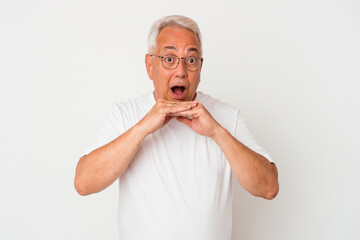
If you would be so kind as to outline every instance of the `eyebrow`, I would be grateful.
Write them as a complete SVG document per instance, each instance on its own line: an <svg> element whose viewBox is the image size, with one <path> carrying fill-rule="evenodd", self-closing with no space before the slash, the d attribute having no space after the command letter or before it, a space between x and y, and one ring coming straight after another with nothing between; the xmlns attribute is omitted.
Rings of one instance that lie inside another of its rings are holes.
<svg viewBox="0 0 360 240"><path fill-rule="evenodd" d="M175 50L177 49L173 46L165 46L164 49L167 50Z"/></svg>
<svg viewBox="0 0 360 240"><path fill-rule="evenodd" d="M188 49L187 52L194 52L199 53L199 51L196 47L192 47ZM165 45L164 50L176 50L176 47L172 46L166 46Z"/></svg>
<svg viewBox="0 0 360 240"><path fill-rule="evenodd" d="M190 48L186 51L189 52L195 52L199 53L199 50L197 48L193 47L191 48Z"/></svg>

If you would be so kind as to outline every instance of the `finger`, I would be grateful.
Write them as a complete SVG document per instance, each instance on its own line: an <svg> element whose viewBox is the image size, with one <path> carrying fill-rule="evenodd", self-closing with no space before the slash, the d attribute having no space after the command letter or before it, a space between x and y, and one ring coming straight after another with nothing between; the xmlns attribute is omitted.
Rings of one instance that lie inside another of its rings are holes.
<svg viewBox="0 0 360 240"><path fill-rule="evenodd" d="M196 107L198 104L198 102L194 101L189 101L185 102L171 102L167 103L170 104L172 106L189 106Z"/></svg>
<svg viewBox="0 0 360 240"><path fill-rule="evenodd" d="M167 112L167 114L172 116L172 114L174 114L187 111L191 110L191 109L197 105L194 104L192 104L190 105L173 106L170 106Z"/></svg>
<svg viewBox="0 0 360 240"><path fill-rule="evenodd" d="M197 109L194 108L190 109L182 111L176 112L169 114L169 116L182 117L194 117L198 115L198 109Z"/></svg>
<svg viewBox="0 0 360 240"><path fill-rule="evenodd" d="M161 102L173 105L193 105L195 106L200 102L196 101L170 101L162 99L157 101L161 101Z"/></svg>

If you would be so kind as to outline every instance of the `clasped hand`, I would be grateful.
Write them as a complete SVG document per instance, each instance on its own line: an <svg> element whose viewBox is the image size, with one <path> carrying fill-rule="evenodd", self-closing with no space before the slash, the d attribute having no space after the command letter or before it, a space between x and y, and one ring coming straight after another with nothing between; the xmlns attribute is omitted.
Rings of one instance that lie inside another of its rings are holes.
<svg viewBox="0 0 360 240"><path fill-rule="evenodd" d="M214 137L218 129L221 128L220 124L215 120L202 104L196 101L176 102L168 101L163 99L159 99L153 107L147 114L139 123L143 126L147 134L153 133L167 124L171 120L175 118L179 121L187 125L194 131L199 134L210 137Z"/></svg>

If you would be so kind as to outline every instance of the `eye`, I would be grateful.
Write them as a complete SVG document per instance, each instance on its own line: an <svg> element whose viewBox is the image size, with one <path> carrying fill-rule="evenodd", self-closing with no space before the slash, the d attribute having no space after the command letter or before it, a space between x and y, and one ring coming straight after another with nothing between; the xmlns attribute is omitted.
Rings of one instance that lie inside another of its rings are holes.
<svg viewBox="0 0 360 240"><path fill-rule="evenodd" d="M196 64L197 60L197 58L193 57L189 57L187 60L188 63L191 64Z"/></svg>
<svg viewBox="0 0 360 240"><path fill-rule="evenodd" d="M174 61L174 57L169 56L165 56L164 59L165 62L168 63L172 63Z"/></svg>

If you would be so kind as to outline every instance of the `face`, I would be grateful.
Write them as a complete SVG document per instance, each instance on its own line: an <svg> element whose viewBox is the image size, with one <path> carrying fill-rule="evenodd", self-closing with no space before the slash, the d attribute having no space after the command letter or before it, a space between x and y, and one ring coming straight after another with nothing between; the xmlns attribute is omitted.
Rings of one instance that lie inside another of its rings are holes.
<svg viewBox="0 0 360 240"><path fill-rule="evenodd" d="M170 101L190 101L195 99L196 95L196 91L200 81L201 66L198 70L190 71L185 67L183 58L181 59L177 67L170 70L163 67L161 58L154 56L146 55L145 60L148 76L153 81L154 87L154 96L156 101L160 98ZM152 54L160 56L169 55L167 54L175 55L179 57L197 57L201 58L200 42L196 36L192 31L186 29L174 27L165 27L159 34L157 38L157 44L155 50Z"/></svg>

